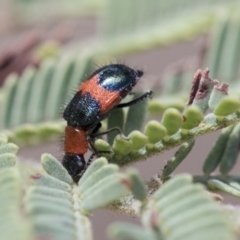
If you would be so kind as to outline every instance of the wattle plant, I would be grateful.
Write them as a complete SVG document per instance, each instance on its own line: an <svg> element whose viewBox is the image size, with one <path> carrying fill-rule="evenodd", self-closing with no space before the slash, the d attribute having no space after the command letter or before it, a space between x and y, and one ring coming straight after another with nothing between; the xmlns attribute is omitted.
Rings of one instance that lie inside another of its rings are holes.
<svg viewBox="0 0 240 240"><path fill-rule="evenodd" d="M120 173L117 166L109 163L103 158L97 159L89 168L81 179L78 184L73 183L71 178L61 164L54 158L48 154L42 155L42 165L45 171L40 173L33 173L29 175L30 183L25 191L23 200L21 199L24 187L20 170L16 163L15 153L18 148L13 144L7 143L7 138L1 135L0 176L0 183L2 214L1 239L31 239L35 238L62 239L92 239L91 226L88 215L95 210L113 203L110 208L130 213L141 218L145 228L141 228L122 224L116 224L110 228L110 235L117 239L157 239L173 238L182 239L198 239L197 236L212 236L221 239L235 239L222 209L205 190L202 186L193 184L191 175L181 175L170 180L152 194L147 193L151 188L147 189L143 182L135 170L129 170L125 173ZM194 205L194 210L188 207Z"/></svg>
<svg viewBox="0 0 240 240"><path fill-rule="evenodd" d="M208 76L209 70L202 71L198 70L194 77L188 103L182 113L173 107L164 111L161 122L154 120L149 121L144 128L144 132L135 129L135 125L126 126L131 122L131 117L135 118L134 109L130 109L128 113L124 113L126 121L113 113L109 121L114 121L114 117L118 118L118 122L123 129L130 131L127 139L116 136L112 144L100 139L96 141L97 150L110 150L114 152L94 161L77 184L73 182L66 170L58 160L49 154L43 154L41 160L43 169L34 169L16 164L17 160L16 155L18 148L15 144L8 143L6 135L1 135L0 142L0 164L1 168L0 181L1 200L3 208L1 217L4 221L4 228L1 234L1 239L33 239L33 237L55 239L92 239L91 223L88 217L94 210L105 207L114 211L121 211L141 218L143 228L122 223L115 224L108 230L113 239L202 239L208 237L219 239L234 239L234 231L235 225L226 220L226 215L231 215L228 211L215 202L214 197L207 193L202 184L194 184L193 180L202 182L210 189L218 189L240 197L240 191L239 176L226 176L235 164L236 160L236 154L226 162L224 156L215 160L211 157L206 158L203 168L205 175L201 176L180 175L172 178L171 175L192 149L196 136L230 126L224 130L224 140L218 140L223 144L229 139L227 146L220 145L225 152L232 151L239 140L239 124L233 125L240 121L240 100L231 96L227 96L227 84L221 84ZM145 184L135 169L128 170L124 173L119 173L119 166L125 166L181 144L181 146L173 158L169 160L161 174ZM210 176L219 163L222 176ZM156 112L160 109L157 100L150 104L150 108ZM142 113L146 108L146 102L137 107ZM220 151L214 147L211 155L215 156ZM209 106L213 112L203 115ZM17 234L17 231L24 231L24 234Z"/></svg>
<svg viewBox="0 0 240 240"><path fill-rule="evenodd" d="M89 216L99 209L105 208L112 211L130 215L140 220L141 226L125 223L113 223L106 232L111 239L128 240L155 239L165 240L180 239L203 240L208 239L233 240L240 235L239 226L239 207L221 204L221 193L225 192L240 199L240 175L231 173L237 162L240 138L240 102L238 89L240 49L239 45L240 33L240 24L238 12L233 14L232 8L240 9L238 1L193 1L177 0L165 1L151 0L147 2L100 0L95 7L101 9L101 34L98 41L87 42L78 52L69 50L56 58L50 58L43 61L37 69L29 67L19 76L11 73L0 90L0 239L17 240L45 239L50 240L88 240L93 239L92 223ZM211 25L215 25L209 44L202 49L198 59L173 64L162 79L163 87L161 92L154 89L155 97L124 110L120 109L113 111L109 118L104 122L101 131L117 126L122 129L127 139L109 133L107 138L95 140L95 147L101 151L111 151L94 160L78 183L74 183L57 157L44 152L38 164L18 160L17 156L18 146L33 145L53 140L63 134L66 124L60 117L60 113L76 88L84 80L87 73L91 71L98 58L113 54L117 56L128 53L173 43L193 36L209 29ZM206 158L202 167L202 175L178 174L174 172L193 148L197 136L220 130L222 131L214 146ZM141 174L133 168L137 161L148 161L151 165L150 157L175 147L179 147L174 156L167 161L163 170L156 169L155 176L145 182L141 179ZM19 1L21 15L39 4L27 5L26 1ZM94 4L83 1L82 6ZM219 168L219 175L213 173ZM216 76L219 81L211 78ZM122 14L116 14L120 9ZM121 167L126 167L123 172Z"/></svg>

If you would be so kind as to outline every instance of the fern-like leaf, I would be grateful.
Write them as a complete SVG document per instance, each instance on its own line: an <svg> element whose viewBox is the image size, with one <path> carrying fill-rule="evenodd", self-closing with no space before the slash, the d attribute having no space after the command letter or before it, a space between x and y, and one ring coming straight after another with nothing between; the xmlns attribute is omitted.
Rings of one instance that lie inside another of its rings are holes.
<svg viewBox="0 0 240 240"><path fill-rule="evenodd" d="M162 186L159 190L155 192L142 214L142 222L144 227L141 228L140 232L137 231L138 228L134 226L127 227L121 224L115 224L110 230L110 235L116 239L142 239L141 235L144 237L148 236L152 239L199 239L235 239L230 227L224 216L224 214L219 205L207 195L202 186L193 184L192 184L190 175L180 175L175 177Z"/></svg>

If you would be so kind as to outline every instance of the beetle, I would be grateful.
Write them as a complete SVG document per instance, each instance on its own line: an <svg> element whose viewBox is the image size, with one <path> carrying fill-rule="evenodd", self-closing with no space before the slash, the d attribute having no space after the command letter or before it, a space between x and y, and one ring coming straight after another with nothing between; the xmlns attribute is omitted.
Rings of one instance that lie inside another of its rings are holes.
<svg viewBox="0 0 240 240"><path fill-rule="evenodd" d="M114 109L128 107L137 103L149 97L153 92L149 90L138 98L126 103L120 103L123 98L127 96L143 74L143 71L139 70L135 70L123 64L110 64L95 71L86 81L82 83L73 97L66 107L63 113L63 117L67 122L67 126L65 129L65 154L63 158L62 163L76 183L91 163L94 156L104 152L99 152L94 148L93 139L98 136L114 131L122 132L119 128L114 128L102 133L97 133L97 132L101 126L101 121L108 117ZM84 154L88 151L88 144L92 147L93 153L87 163L84 158Z"/></svg>

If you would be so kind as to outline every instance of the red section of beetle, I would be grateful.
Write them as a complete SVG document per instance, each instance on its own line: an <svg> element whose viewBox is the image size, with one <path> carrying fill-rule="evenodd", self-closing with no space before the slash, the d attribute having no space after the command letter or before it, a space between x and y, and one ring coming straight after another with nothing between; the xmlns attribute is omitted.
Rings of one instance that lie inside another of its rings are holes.
<svg viewBox="0 0 240 240"><path fill-rule="evenodd" d="M107 113L108 112L116 105L122 100L122 98L119 91L109 91L105 89L99 84L98 83L98 76L96 75L90 79L83 83L78 90L82 94L86 93L90 93L93 98L98 101L101 107L101 109L100 113L103 114Z"/></svg>
<svg viewBox="0 0 240 240"><path fill-rule="evenodd" d="M81 154L85 154L88 150L88 143L87 138L86 131L83 130L79 128L74 128L70 126L67 126L65 129L65 143L64 141L65 147L65 153L70 154L74 154L78 155Z"/></svg>

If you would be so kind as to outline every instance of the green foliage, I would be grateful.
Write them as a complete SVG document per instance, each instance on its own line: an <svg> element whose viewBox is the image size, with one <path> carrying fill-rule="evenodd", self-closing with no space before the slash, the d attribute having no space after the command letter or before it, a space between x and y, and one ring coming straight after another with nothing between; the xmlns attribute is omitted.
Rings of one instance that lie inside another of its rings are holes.
<svg viewBox="0 0 240 240"><path fill-rule="evenodd" d="M178 40L183 40L195 35L200 32L206 30L206 28L212 24L214 19L222 9L223 6L226 10L235 4L236 4L236 0L228 1L230 2L218 1L203 1L200 5L198 1L173 0L167 1L151 0L147 3L143 1L139 2L136 0L126 1L128 0L116 1L107 0L104 10L102 24L102 33L105 43L102 47L102 52L106 51L117 54L124 52L130 52L143 50L151 48L157 45L166 45L174 42ZM116 9L123 14L117 15L112 9Z"/></svg>
<svg viewBox="0 0 240 240"><path fill-rule="evenodd" d="M185 101L182 99L177 99L173 97L169 99L167 99L164 95L164 98L160 100L158 99L154 99L150 101L149 102L148 109L149 113L154 114L161 114L169 108L174 108L180 111L181 111L184 109L185 105Z"/></svg>
<svg viewBox="0 0 240 240"><path fill-rule="evenodd" d="M107 128L110 129L114 127L119 127L123 133L127 135L134 131L135 130L141 130L143 123L144 122L147 108L147 101L142 101L136 105L132 105L128 110L127 112L122 109L115 109L109 117L107 121ZM117 135L117 131L112 133L108 134L108 141L111 145L113 143L114 139ZM141 93L136 93L138 94L134 94L133 98L137 98L141 96L143 94ZM117 143L117 139L115 143L116 145Z"/></svg>
<svg viewBox="0 0 240 240"><path fill-rule="evenodd" d="M42 156L42 164L47 173L38 173L27 176L32 180L32 185L25 189L23 207L21 198L23 187L21 184L20 175L18 168L6 154L15 156L17 148L8 142L5 136L1 134L0 139L2 151L0 155L6 164L0 166L0 200L2 204L0 208L2 221L0 239L33 239L32 235L38 238L61 239L75 239L75 237L82 239L92 239L91 232L91 225L88 218L89 212L109 204L132 189L140 199L146 198L146 193L144 189L143 184L136 172L132 171L127 174L120 174L117 166L112 164L108 164L104 158L96 160L89 168L84 176L79 183L79 185L75 185L66 171L60 163L50 155L46 154Z"/></svg>
<svg viewBox="0 0 240 240"><path fill-rule="evenodd" d="M167 134L167 129L161 124L155 120L150 120L152 121L148 122L145 128L144 132L145 134L148 138L149 143L155 144L157 142L163 139Z"/></svg>
<svg viewBox="0 0 240 240"><path fill-rule="evenodd" d="M172 135L176 133L181 127L183 122L183 118L179 111L173 108L168 108L164 113L162 119L162 125L166 127L168 134L168 135Z"/></svg>
<svg viewBox="0 0 240 240"><path fill-rule="evenodd" d="M232 182L229 184L227 184L223 182L216 179L213 179L208 181L208 185L209 189L214 190L220 190L224 192L228 193L239 198L240 198L240 184L236 182Z"/></svg>
<svg viewBox="0 0 240 240"><path fill-rule="evenodd" d="M148 141L147 136L146 136L139 131L132 131L128 136L129 140L130 139L132 143L132 149L137 151L138 150L144 147L145 145Z"/></svg>
<svg viewBox="0 0 240 240"><path fill-rule="evenodd" d="M161 176L162 181L165 181L179 165L186 157L192 149L194 145L195 141L192 139L187 142L183 143L179 149L175 154L167 163L164 168L162 173Z"/></svg>
<svg viewBox="0 0 240 240"><path fill-rule="evenodd" d="M14 168L9 167L9 168L0 170L0 190L1 196L0 194L1 210L1 223L0 227L1 231L0 235L2 239L17 239L22 240L31 239L31 233L28 225L28 220L22 221L21 209L20 208L21 195L19 179L18 172Z"/></svg>
<svg viewBox="0 0 240 240"><path fill-rule="evenodd" d="M20 183L20 175L17 165L0 168L0 199L2 203L0 209L5 224L1 224L2 229L0 235L1 239L33 239L33 237L55 239L92 239L91 226L88 214L94 210L108 205L131 191L133 195L140 203L138 213L144 226L140 229L134 226L127 227L123 224L117 224L111 228L110 233L116 239L142 239L147 236L153 239L193 239L204 239L208 236L220 239L234 239L233 234L219 205L217 205L211 197L207 195L202 187L191 183L191 177L187 175L182 175L174 178L166 183L151 196L147 196L146 188L138 173L134 170L130 170L126 173L120 173L116 165L110 164L103 158L97 159L87 170L77 185L74 183L65 181L71 176L67 176L62 167L55 158L46 154L42 158L43 167L50 175L43 173L28 175L32 180L32 185L25 190L23 204L21 198L22 185ZM6 137L2 134L0 138L3 148L9 149ZM213 187L214 180L210 180L208 186Z"/></svg>
<svg viewBox="0 0 240 240"><path fill-rule="evenodd" d="M2 88L5 95L3 99L2 105L5 106L1 116L1 127L6 129L15 127L25 123L37 123L48 120L49 121L58 119L59 109L66 101L73 89L76 88L85 77L86 71L90 68L91 62L88 57L80 57L81 63L78 61L80 61L78 56L64 56L59 61L50 59L46 60L41 66L40 70L27 69L22 76L18 79L15 77L11 76L6 81L6 85ZM41 98L44 94L45 98ZM86 64L82 64L83 61Z"/></svg>
<svg viewBox="0 0 240 240"><path fill-rule="evenodd" d="M208 175L216 169L221 160L221 158L224 152L227 142L232 131L234 127L235 126L230 126L222 130L222 132L220 136L213 147L211 151L208 155L205 161L203 166L203 170L204 174Z"/></svg>
<svg viewBox="0 0 240 240"><path fill-rule="evenodd" d="M235 81L239 73L238 71L239 63L239 56L240 50L239 46L240 32L240 21L239 16L237 12L233 12L233 14L225 16L219 20L216 26L212 35L212 46L208 54L207 64L213 72L212 73L215 78L221 78L228 79L228 81Z"/></svg>
<svg viewBox="0 0 240 240"><path fill-rule="evenodd" d="M14 144L10 143L7 143L7 139L5 135L0 134L0 169L2 169L14 166L16 162L17 158L16 157L16 152L18 151L18 147Z"/></svg>
<svg viewBox="0 0 240 240"><path fill-rule="evenodd" d="M14 143L8 143L6 135L0 134L0 239L57 239L92 239L92 231L89 216L96 210L102 208L123 212L141 218L142 227L124 223L114 224L108 232L115 239L229 239L235 239L233 231L236 227L239 217L235 216L229 224L229 213L223 210L223 206L217 203L203 187L228 193L240 198L240 177L230 174L236 163L238 152L240 129L240 99L228 94L228 85L209 78L209 69L197 72L198 80L195 75L187 106L186 105L186 89L190 89L190 76L194 70L180 66L166 76L167 84L163 87L168 98L151 100L148 105L146 100L126 110L114 110L108 120L103 126L109 128L119 126L127 138L120 135L110 134L107 142L101 139L95 141L97 150L112 151L93 162L76 185L66 170L56 158L49 154L43 154L41 160L43 170L31 171L31 166L23 167L17 162L16 152L18 148ZM22 144L34 144L51 139L62 134L66 123L59 120L59 112L68 99L73 90L84 80L96 57L109 54L122 54L131 51L137 51L159 45L169 44L180 39L186 39L200 33L213 23L211 16L219 20L213 33L209 51L205 61L210 67L213 76L231 82L230 87L237 89L235 80L239 77L239 52L240 22L237 14L230 17L226 13L216 17L223 7L226 11L229 6L238 7L237 1L203 1L200 6L199 1L172 0L168 1L116 1L104 0L99 2L104 13L101 18L102 28L100 42L87 43L78 54L64 54L57 59L49 59L43 62L38 70L29 68L20 76L10 75L0 93L0 127L12 141ZM196 136L225 128L205 161L203 168L204 176L179 175L173 178L172 174L193 148ZM119 167L137 162L177 146L181 147L166 164L162 172L152 180L155 184L145 184L136 170L132 169L121 173ZM156 118L146 123L143 134L141 131L147 112L155 114ZM218 166L222 175L213 174ZM192 184L192 179L203 184ZM176 93L185 94L177 98ZM24 2L25 12L29 9Z"/></svg>
<svg viewBox="0 0 240 240"><path fill-rule="evenodd" d="M186 108L183 113L183 116L185 120L182 127L184 129L191 129L199 125L202 120L203 120L203 116L201 110L200 112L199 108L193 105Z"/></svg>
<svg viewBox="0 0 240 240"><path fill-rule="evenodd" d="M124 113L123 109L118 109L114 110L113 114L110 115L107 122L108 123L107 128L110 129L117 126L118 127L121 129L124 129ZM113 143L115 136L116 138L117 133L113 132L114 133L109 133L108 136L108 141L111 145Z"/></svg>
<svg viewBox="0 0 240 240"><path fill-rule="evenodd" d="M234 126L231 126L223 130L219 138L216 142L214 146L206 159L203 168L203 170L206 175L208 175L211 173L220 165L220 170L221 174L226 175L228 175L236 163L239 150L239 141L240 125L238 124Z"/></svg>
<svg viewBox="0 0 240 240"><path fill-rule="evenodd" d="M230 227L220 206L213 202L213 200L206 193L201 185L196 185L191 183L191 177L188 175L179 175L169 181L153 194L152 199L148 203L142 212L141 217L143 226L139 228L135 226L116 223L109 230L111 236L115 239L147 239L168 239L205 239L209 238L214 239L235 239Z"/></svg>
<svg viewBox="0 0 240 240"><path fill-rule="evenodd" d="M37 143L44 140L51 139L59 135L62 130L57 127L55 129L48 126L59 118L59 111L72 92L86 76L94 57L105 56L109 54L122 54L128 52L131 48L138 51L156 45L168 44L179 39L185 38L198 33L208 25L213 14L217 14L216 3L221 10L221 5L228 9L228 6L234 5L236 1L232 0L227 3L220 1L212 3L212 1L202 3L200 10L192 3L180 0L177 5L171 1L164 3L155 0L151 0L151 4L139 3L132 1L130 5L128 1L114 2L107 0L103 6L105 14L102 15L102 32L105 37L99 43L93 44L89 48L89 42L83 49L79 51L79 55L73 54L69 54L54 60L49 59L41 64L40 70L27 69L21 77L11 76L2 90L3 95L1 104L0 125L2 129L11 129L11 132L6 132L7 136L22 145L24 144ZM133 130L139 130L142 126L141 121L136 120L135 112L138 108L133 106L125 122L125 134L129 134ZM181 110L184 106L183 101L175 101L169 105L175 107ZM120 16L113 15L112 7L116 7L116 9L122 9L123 14ZM144 120L144 111L138 111L138 118ZM50 122L40 128L39 124L46 121ZM115 135L108 136L111 144ZM162 102L165 111L169 104ZM114 120L109 119L109 127L116 118L112 119ZM187 10L192 14L184 14ZM137 30L138 34L130 29ZM146 29L148 29L149 34L146 34ZM119 119L123 118L122 114Z"/></svg>
<svg viewBox="0 0 240 240"><path fill-rule="evenodd" d="M238 110L240 102L240 100L234 98L234 101L228 101L233 98L231 96L227 97L227 100L228 104L221 104L226 98L220 99L213 91L213 84L218 87L219 83L213 80L206 75L210 71L202 71L202 76L201 80L203 85L206 79L209 87L208 94L204 96L200 106L193 101L192 105L189 106L182 112L183 118L177 110L173 109L166 110L163 115L161 123L155 120L152 120L146 124L144 132L145 138L142 147L136 150L132 146L132 142L118 136L116 137L112 146L113 152L108 158L110 162L115 163L121 166L136 162L155 154L179 145L199 135L220 129L238 122L240 117ZM213 110L214 113L209 113L203 116L202 109L198 108L202 106L205 112L209 107L210 102L214 101L217 102L216 99L213 100L214 96L220 101ZM238 143L237 139L235 139L235 145L229 144L232 147L230 151L235 148L235 154L233 158L236 160L236 155L239 150L235 147ZM235 160L229 168L229 170L224 166L225 171L229 172L234 165ZM134 141L141 142L142 134L137 141L137 135ZM226 116L222 116L222 112L230 113ZM105 150L107 149L102 149L99 145L98 150ZM218 108L218 112L214 110ZM201 84L200 86L200 90L201 92ZM237 134L233 135L237 137ZM224 170L221 170L222 174Z"/></svg>
<svg viewBox="0 0 240 240"><path fill-rule="evenodd" d="M128 173L129 178L130 176L131 182L131 189L134 196L137 199L143 203L147 201L147 195L146 190L144 184L142 180L139 176L137 171L135 170L129 170Z"/></svg>
<svg viewBox="0 0 240 240"><path fill-rule="evenodd" d="M45 171L50 175L60 180L69 184L73 183L72 182L72 180L68 174L66 169L52 156L48 154L43 154L42 157L42 165Z"/></svg>
<svg viewBox="0 0 240 240"><path fill-rule="evenodd" d="M222 99L216 107L214 111L214 112L216 115L225 116L230 114L240 109L240 105L238 99L231 97L226 97Z"/></svg>
<svg viewBox="0 0 240 240"><path fill-rule="evenodd" d="M36 23L41 22L47 19L56 18L60 17L64 14L65 15L76 15L80 13L85 15L86 14L91 14L97 11L95 10L104 6L105 0L92 0L88 1L84 0L73 0L70 4L62 0L58 1L58 7L56 10L56 2L53 0L48 1L30 0L32 1L26 0L15 0L14 3L13 9L16 14L16 20L26 24L30 21Z"/></svg>
<svg viewBox="0 0 240 240"><path fill-rule="evenodd" d="M19 173L17 169L13 167L16 162L16 154L18 147L12 144L7 143L7 139L5 135L0 135L0 146L2 151L0 153L0 200L1 204L0 213L0 235L1 239L16 239L23 240L30 239L31 235L28 219L25 219L25 221L22 221L21 206L21 186ZM8 148L10 144L11 148Z"/></svg>
<svg viewBox="0 0 240 240"><path fill-rule="evenodd" d="M4 96L1 105L2 105L2 109L0 117L0 125L2 129L11 129L11 132L7 133L11 139L22 144L36 143L44 140L53 138L62 133L65 123L59 122L57 125L55 121L59 119L59 110L71 95L73 90L77 88L91 67L92 62L90 57L86 56L80 56L67 55L58 60L48 59L42 64L39 70L27 69L20 78L15 76L16 75L9 76L3 88Z"/></svg>
<svg viewBox="0 0 240 240"><path fill-rule="evenodd" d="M209 66L211 70L211 75L215 78L221 78L226 80L226 83L220 84L216 81L209 81L209 77L206 70L204 76L201 77L200 84L204 83L203 78L205 78L205 86L209 85L208 89L211 89L211 94L206 94L203 99L200 95L194 98L200 98L200 100L194 101L190 107L197 106L204 112L209 107L214 113L205 116L200 125L216 121L220 124L226 115L230 115L235 111L238 116L239 112L239 97L232 95L228 96L228 83L230 83L230 92L238 94L239 62L239 38L240 20L237 12L232 11L232 14L222 14L213 30L211 36L209 50L205 56L199 56L204 59L198 59L198 61ZM234 176L230 175L230 171L232 170L236 163L238 155L239 137L239 124L224 129L204 162L203 169L205 176L196 176L195 180L203 183L212 188L232 194L233 192L238 191L238 187L239 181L238 176ZM169 92L165 92L165 94L176 94L179 92L183 93L188 87L188 83L184 79L186 75L192 70L180 64L174 69L165 75L166 81L168 81L171 77L182 84L178 84L178 88L170 88ZM218 167L222 175L218 176L214 175L214 172ZM154 106L162 105L155 100ZM174 86L173 82L165 84ZM165 87L165 91L169 88ZM233 189L232 193L229 189ZM187 120L183 125L187 123ZM240 195L234 194L236 196Z"/></svg>
<svg viewBox="0 0 240 240"><path fill-rule="evenodd" d="M189 89L189 81L186 81L188 75L193 73L200 66L208 66L211 71L211 76L215 79L224 79L226 83L231 83L230 90L238 93L237 89L239 74L239 63L240 49L239 45L240 31L240 19L237 11L233 11L227 12L220 14L220 15L210 34L210 41L209 46L203 45L203 48L209 49L205 55L199 54L199 59L194 63L190 65L187 61L179 64L173 65L169 72L168 70L163 78L164 84L164 94L172 97L173 94L186 93L186 89ZM206 49L201 49L201 51L206 51ZM168 87L169 85L173 88ZM176 85L176 81L178 84Z"/></svg>

